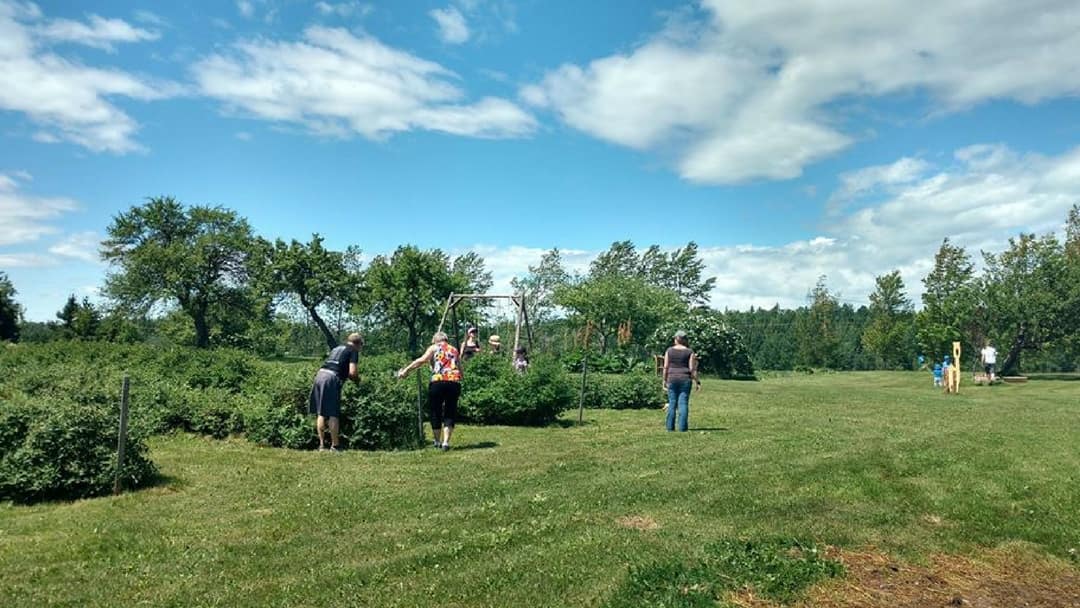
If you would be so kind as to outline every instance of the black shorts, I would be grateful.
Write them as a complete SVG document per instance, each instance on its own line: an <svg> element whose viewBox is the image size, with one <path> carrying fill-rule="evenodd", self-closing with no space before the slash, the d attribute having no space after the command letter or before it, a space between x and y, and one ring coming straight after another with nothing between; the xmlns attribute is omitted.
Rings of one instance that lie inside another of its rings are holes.
<svg viewBox="0 0 1080 608"><path fill-rule="evenodd" d="M993 374L995 370L995 364L993 363L988 363L986 364L985 365L985 372L988 376L989 375Z"/></svg>
<svg viewBox="0 0 1080 608"><path fill-rule="evenodd" d="M444 426L453 428L457 413L458 402L461 391L461 383L452 381L438 381L429 383L429 408L431 425L433 429L440 429Z"/></svg>

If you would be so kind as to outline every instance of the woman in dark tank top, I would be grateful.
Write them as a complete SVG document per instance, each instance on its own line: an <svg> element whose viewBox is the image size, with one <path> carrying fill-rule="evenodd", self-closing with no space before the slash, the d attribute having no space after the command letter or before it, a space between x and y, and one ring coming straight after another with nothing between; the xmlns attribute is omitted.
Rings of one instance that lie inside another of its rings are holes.
<svg viewBox="0 0 1080 608"><path fill-rule="evenodd" d="M686 333L680 330L675 334L673 346L668 348L664 355L663 376L664 387L668 395L666 425L667 431L674 431L678 420L678 430L684 432L688 430L688 421L689 399L692 383L696 383L700 390L700 382L697 375L697 356L689 347Z"/></svg>

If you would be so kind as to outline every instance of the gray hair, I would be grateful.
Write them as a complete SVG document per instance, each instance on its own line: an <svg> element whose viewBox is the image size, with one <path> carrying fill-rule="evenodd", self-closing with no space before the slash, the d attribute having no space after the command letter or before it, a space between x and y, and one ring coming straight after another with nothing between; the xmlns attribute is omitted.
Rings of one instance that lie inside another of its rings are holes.
<svg viewBox="0 0 1080 608"><path fill-rule="evenodd" d="M445 332L439 331L434 334L432 340L432 344L448 341L448 336Z"/></svg>

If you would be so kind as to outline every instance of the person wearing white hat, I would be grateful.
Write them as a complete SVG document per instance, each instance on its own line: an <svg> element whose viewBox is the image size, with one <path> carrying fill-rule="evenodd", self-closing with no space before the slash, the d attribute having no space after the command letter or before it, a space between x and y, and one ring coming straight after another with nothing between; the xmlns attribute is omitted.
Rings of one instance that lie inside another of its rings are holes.
<svg viewBox="0 0 1080 608"><path fill-rule="evenodd" d="M500 336L494 334L490 336L489 335L488 344L489 347L493 353L499 353L501 350L501 345Z"/></svg>

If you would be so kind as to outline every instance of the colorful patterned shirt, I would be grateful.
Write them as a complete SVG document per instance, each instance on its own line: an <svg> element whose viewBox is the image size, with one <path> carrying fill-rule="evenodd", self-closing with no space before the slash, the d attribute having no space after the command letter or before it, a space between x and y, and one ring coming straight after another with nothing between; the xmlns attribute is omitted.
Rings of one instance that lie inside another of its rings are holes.
<svg viewBox="0 0 1080 608"><path fill-rule="evenodd" d="M433 357L431 382L437 382L442 381L461 382L462 376L458 361L458 350L447 342L442 342L438 344Z"/></svg>

